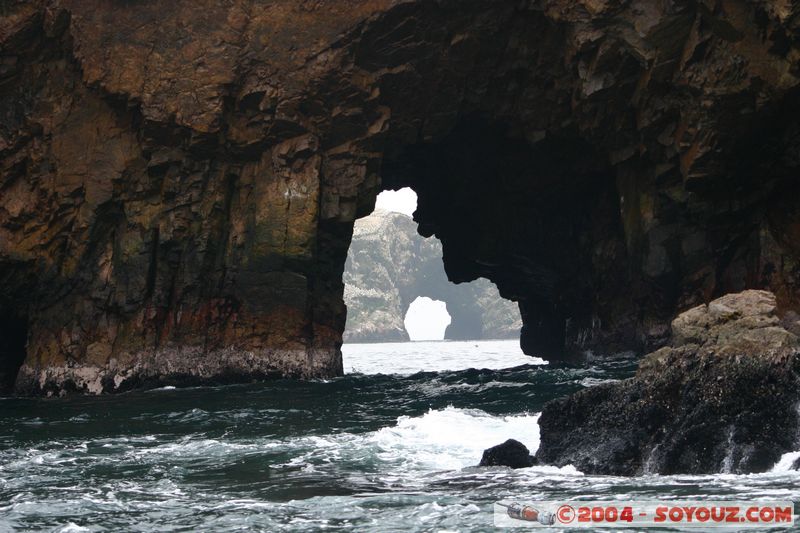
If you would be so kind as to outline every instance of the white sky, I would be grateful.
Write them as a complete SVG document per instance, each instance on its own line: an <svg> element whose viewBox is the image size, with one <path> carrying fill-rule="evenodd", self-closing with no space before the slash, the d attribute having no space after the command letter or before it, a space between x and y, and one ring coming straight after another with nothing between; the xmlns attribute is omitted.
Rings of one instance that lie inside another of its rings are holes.
<svg viewBox="0 0 800 533"><path fill-rule="evenodd" d="M427 297L418 297L409 307L404 323L409 336L412 341L429 340L443 340L446 328L451 323L451 318L446 309L446 304L441 301L431 299Z"/></svg>
<svg viewBox="0 0 800 533"><path fill-rule="evenodd" d="M377 198L376 204L376 208L403 213L412 216L417 204L417 194L410 188L406 187L396 191L387 190L380 193Z"/></svg>
<svg viewBox="0 0 800 533"><path fill-rule="evenodd" d="M451 317L447 312L445 303L437 300L433 300L427 297L419 297L410 305L404 323L412 341L423 340L442 340L447 326L451 323ZM377 195L376 208L403 213L411 217L417 206L417 194L410 188L406 187L396 191L387 190Z"/></svg>

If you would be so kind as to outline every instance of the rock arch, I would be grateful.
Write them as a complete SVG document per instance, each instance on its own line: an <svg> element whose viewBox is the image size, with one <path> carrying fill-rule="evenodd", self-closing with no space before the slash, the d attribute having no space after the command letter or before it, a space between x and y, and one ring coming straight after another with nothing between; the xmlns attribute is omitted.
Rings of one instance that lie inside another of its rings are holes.
<svg viewBox="0 0 800 533"><path fill-rule="evenodd" d="M27 323L26 356L14 385L18 393L119 390L150 384L245 379L275 375L330 376L341 372L340 342L344 323L342 272L354 220L371 212L379 189L410 185L419 193L419 231L443 241L445 272L455 282L486 276L521 307L523 350L553 359L590 349L602 352L656 345L668 337L668 317L702 300L745 287L770 287L783 307L800 308L798 173L798 7L738 1L708 3L439 0L321 2L187 1L114 5L98 0L39 0L12 4L0 13L0 275L26 264L23 275L0 287L0 316L22 316Z"/></svg>
<svg viewBox="0 0 800 533"><path fill-rule="evenodd" d="M345 290L345 301L348 307L348 320L344 338L345 342L376 342L409 340L403 321L412 303L419 297L426 297L444 302L452 321L445 331L445 339L462 339L505 338L519 335L518 310L513 303L503 301L492 284L486 280L467 285L449 283L442 264L442 247L437 239L424 239L418 235L416 223L407 215L377 209L371 216L360 219L356 224L344 272Z"/></svg>

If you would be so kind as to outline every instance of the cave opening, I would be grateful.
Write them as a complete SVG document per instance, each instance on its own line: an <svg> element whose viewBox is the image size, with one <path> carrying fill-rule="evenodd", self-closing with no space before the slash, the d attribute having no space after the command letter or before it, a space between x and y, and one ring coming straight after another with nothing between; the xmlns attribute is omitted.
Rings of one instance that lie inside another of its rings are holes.
<svg viewBox="0 0 800 533"><path fill-rule="evenodd" d="M377 196L374 212L356 221L344 271L344 298L348 309L343 341L347 343L397 342L427 340L517 339L521 326L520 313L515 303L502 298L494 285L484 278L467 283L453 284L444 270L442 245L438 238L420 236L414 214L417 209L417 194L410 186L384 191Z"/></svg>
<svg viewBox="0 0 800 533"><path fill-rule="evenodd" d="M448 326L452 323L452 317L448 312L446 302L429 298L425 296L418 296L409 306L404 317L404 325L411 341L444 340Z"/></svg>
<svg viewBox="0 0 800 533"><path fill-rule="evenodd" d="M12 313L0 313L0 395L6 395L12 392L17 375L25 359L28 333L28 324L25 318Z"/></svg>
<svg viewBox="0 0 800 533"><path fill-rule="evenodd" d="M443 134L395 143L387 148L381 167L382 186L394 189L411 186L419 195L419 204L414 215L421 236L438 238L443 248L443 265L449 280L457 285L483 279L493 282L504 299L517 302L524 324L518 334L524 353L553 361L583 357L597 343L631 345L630 338L608 338L605 331L622 331L630 337L629 329L614 327L601 305L614 299L618 288L629 284L624 230L617 179L608 162L577 130L568 129L557 135L520 129L513 120L492 119L487 113L476 111L460 116ZM445 298L454 321L448 331L448 338L469 338L461 313L469 313L469 307L460 309Z"/></svg>

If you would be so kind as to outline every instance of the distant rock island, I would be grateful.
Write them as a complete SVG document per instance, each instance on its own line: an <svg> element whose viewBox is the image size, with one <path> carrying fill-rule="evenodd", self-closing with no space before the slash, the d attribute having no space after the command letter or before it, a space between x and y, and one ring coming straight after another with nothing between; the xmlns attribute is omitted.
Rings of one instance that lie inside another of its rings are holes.
<svg viewBox="0 0 800 533"><path fill-rule="evenodd" d="M344 273L345 290L344 297L347 308L347 323L343 338L345 342L378 342L409 341L409 336L404 325L404 318L410 305L417 297L424 296L445 302L452 321L445 331L445 339L493 339L518 338L522 324L517 304L502 298L494 284L485 279L457 285L448 281L443 265L441 244L436 238L424 238L417 233L417 224L408 215L378 209L368 216L357 221Z"/></svg>

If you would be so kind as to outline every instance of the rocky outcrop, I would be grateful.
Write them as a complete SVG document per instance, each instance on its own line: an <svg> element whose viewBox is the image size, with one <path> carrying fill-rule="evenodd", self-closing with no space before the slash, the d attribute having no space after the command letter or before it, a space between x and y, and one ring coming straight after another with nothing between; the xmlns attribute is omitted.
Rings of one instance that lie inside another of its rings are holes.
<svg viewBox="0 0 800 533"><path fill-rule="evenodd" d="M411 304L419 295L446 302L451 321L445 333L445 339L485 339L518 338L521 325L518 308L514 303L502 299L492 283L484 279L467 284L455 285L449 282L443 269L441 244L434 238L423 239L416 231L417 225L410 217L401 213L378 210L356 222L344 273L345 290L344 297L348 312L344 338L344 342L385 342L409 340L403 321Z"/></svg>
<svg viewBox="0 0 800 533"><path fill-rule="evenodd" d="M478 467L501 466L506 466L512 468L524 468L533 466L537 464L536 458L532 456L526 446L520 442L514 439L509 439L503 443L485 450Z"/></svg>
<svg viewBox="0 0 800 533"><path fill-rule="evenodd" d="M160 380L211 380L273 375L330 376L342 372L340 346L345 320L342 273L354 220L371 212L379 189L411 186L419 194L419 232L441 239L447 276L457 283L484 277L495 282L502 296L520 303L524 351L556 360L571 352L602 352L658 345L666 340L670 316L717 296L746 288L770 288L785 308L800 309L800 211L797 176L800 159L798 7L792 3L755 0L676 2L449 0L366 0L109 2L104 0L6 0L0 6L0 332L8 338L0 368L17 393L116 390Z"/></svg>
<svg viewBox="0 0 800 533"><path fill-rule="evenodd" d="M769 292L751 290L726 296L687 311L673 320L671 345L646 356L641 362L635 377L618 383L596 386L547 404L540 418L541 442L537 457L541 462L559 465L571 464L585 473L628 475L647 473L663 474L732 472L737 473L762 472L771 468L783 453L797 450L800 418L800 340L797 335L800 324L795 317L782 322L777 313L775 297Z"/></svg>

